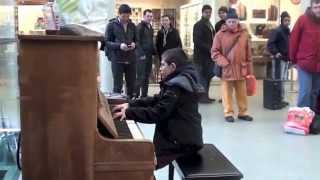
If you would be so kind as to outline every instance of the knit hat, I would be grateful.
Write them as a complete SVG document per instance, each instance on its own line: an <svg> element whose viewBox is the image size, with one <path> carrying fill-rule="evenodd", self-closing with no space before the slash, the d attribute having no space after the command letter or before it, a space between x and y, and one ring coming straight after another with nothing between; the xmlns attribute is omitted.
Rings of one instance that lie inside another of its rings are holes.
<svg viewBox="0 0 320 180"><path fill-rule="evenodd" d="M225 19L239 19L238 15L237 14L235 9L231 8L230 7L227 13L227 18Z"/></svg>

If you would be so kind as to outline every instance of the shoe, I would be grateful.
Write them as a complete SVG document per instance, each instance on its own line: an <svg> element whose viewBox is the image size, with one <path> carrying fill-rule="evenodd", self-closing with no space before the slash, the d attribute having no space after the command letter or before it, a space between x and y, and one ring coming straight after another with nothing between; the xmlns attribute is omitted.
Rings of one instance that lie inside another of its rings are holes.
<svg viewBox="0 0 320 180"><path fill-rule="evenodd" d="M222 99L219 99L218 102L221 103L222 103Z"/></svg>
<svg viewBox="0 0 320 180"><path fill-rule="evenodd" d="M199 98L199 103L208 104L212 103L212 102L208 97L202 96Z"/></svg>
<svg viewBox="0 0 320 180"><path fill-rule="evenodd" d="M225 117L225 119L226 121L231 123L235 122L235 120L233 116L229 116Z"/></svg>
<svg viewBox="0 0 320 180"><path fill-rule="evenodd" d="M288 102L284 101L282 101L281 104L285 105L283 106L288 106L290 104Z"/></svg>
<svg viewBox="0 0 320 180"><path fill-rule="evenodd" d="M240 120L247 121L253 121L253 118L251 116L247 115L243 116L238 116L239 121Z"/></svg>
<svg viewBox="0 0 320 180"><path fill-rule="evenodd" d="M215 102L216 100L217 99L211 98L208 97L208 100L212 102Z"/></svg>

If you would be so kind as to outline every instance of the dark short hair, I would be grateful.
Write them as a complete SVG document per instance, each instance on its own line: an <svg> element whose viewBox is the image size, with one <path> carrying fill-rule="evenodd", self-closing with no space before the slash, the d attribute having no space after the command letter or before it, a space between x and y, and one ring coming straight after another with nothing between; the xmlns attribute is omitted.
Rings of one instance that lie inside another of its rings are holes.
<svg viewBox="0 0 320 180"><path fill-rule="evenodd" d="M170 64L175 63L176 67L177 68L178 68L185 65L190 63L186 54L183 50L182 48L174 48L172 49L166 50L162 55L162 59L168 64Z"/></svg>
<svg viewBox="0 0 320 180"><path fill-rule="evenodd" d="M320 2L320 0L310 0L310 4L312 8L313 4L319 4Z"/></svg>
<svg viewBox="0 0 320 180"><path fill-rule="evenodd" d="M218 10L218 12L222 12L220 11L227 13L228 12L228 8L225 6L221 6Z"/></svg>
<svg viewBox="0 0 320 180"><path fill-rule="evenodd" d="M152 10L148 9L147 9L143 11L143 15L146 15L148 13L152 13Z"/></svg>
<svg viewBox="0 0 320 180"><path fill-rule="evenodd" d="M165 17L169 18L170 21L172 18L170 15L165 15L167 14L163 15L162 14L161 18L167 18Z"/></svg>
<svg viewBox="0 0 320 180"><path fill-rule="evenodd" d="M212 7L211 6L206 4L207 5L203 5L202 10L203 13L205 10L211 10L212 12Z"/></svg>
<svg viewBox="0 0 320 180"><path fill-rule="evenodd" d="M121 4L118 10L118 13L121 14L131 14L132 12L130 7L128 6L130 5L125 4Z"/></svg>

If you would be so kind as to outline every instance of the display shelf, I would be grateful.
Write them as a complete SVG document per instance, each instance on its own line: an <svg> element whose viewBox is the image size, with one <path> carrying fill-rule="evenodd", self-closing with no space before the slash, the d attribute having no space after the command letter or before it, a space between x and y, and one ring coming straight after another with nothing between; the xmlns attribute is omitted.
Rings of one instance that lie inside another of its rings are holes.
<svg viewBox="0 0 320 180"><path fill-rule="evenodd" d="M50 1L48 0L18 0L17 3L19 5L42 5L47 3L48 2Z"/></svg>

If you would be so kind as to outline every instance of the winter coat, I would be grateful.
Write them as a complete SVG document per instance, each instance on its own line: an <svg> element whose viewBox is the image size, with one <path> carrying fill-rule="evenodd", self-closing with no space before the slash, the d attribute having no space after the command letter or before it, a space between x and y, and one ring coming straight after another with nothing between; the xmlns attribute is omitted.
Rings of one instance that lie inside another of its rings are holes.
<svg viewBox="0 0 320 180"><path fill-rule="evenodd" d="M290 55L290 59L293 63L298 65L302 69L308 72L313 73L320 73L320 18L317 19L312 13L310 9L308 9L305 14L299 17L291 33L290 42L290 49L289 51Z"/></svg>
<svg viewBox="0 0 320 180"><path fill-rule="evenodd" d="M150 28L147 23L143 21L137 25L137 41L138 45L137 50L138 57L147 56L145 55L150 56L155 53L154 38L153 40L154 35L154 31L151 25L150 24Z"/></svg>
<svg viewBox="0 0 320 180"><path fill-rule="evenodd" d="M222 80L244 80L245 76L253 73L252 66L252 58L251 47L249 37L247 30L239 25L237 30L233 31L229 30L226 26L223 26L221 30L215 36L211 52L212 58L218 65L222 67ZM238 41L229 53L227 55L226 52L230 48L237 37L239 37Z"/></svg>
<svg viewBox="0 0 320 180"><path fill-rule="evenodd" d="M280 53L281 55L281 60L283 60L288 61L289 59L288 55L289 45L290 29L287 27L281 25L273 31L270 36L267 45L268 49L271 54L275 56L276 54Z"/></svg>
<svg viewBox="0 0 320 180"><path fill-rule="evenodd" d="M184 153L190 151L195 151L201 148L203 144L201 121L201 116L198 111L198 94L204 92L204 88L199 83L199 77L193 65L189 64L180 69L177 69L174 73L170 75L160 83L160 93L154 96L136 100L129 102L129 107L126 111L126 117L129 119L133 119L138 122L156 124L154 139L156 154L160 154L164 152L179 153Z"/></svg>
<svg viewBox="0 0 320 180"><path fill-rule="evenodd" d="M215 31L209 20L203 18L195 24L193 28L193 32L194 52L194 62L198 65L203 66L201 67L206 67L212 64L211 53L211 46L212 48L213 39L215 35Z"/></svg>
<svg viewBox="0 0 320 180"><path fill-rule="evenodd" d="M166 43L164 43L164 41L165 31L163 27L158 31L156 38L156 45L158 56L159 54L160 58L163 53L164 52L169 49L178 48L178 47L182 48L182 45L179 33L178 32L175 28L172 27L170 28L166 37Z"/></svg>
<svg viewBox="0 0 320 180"><path fill-rule="evenodd" d="M110 61L116 62L119 63L131 63L135 62L136 58L135 54L135 50L125 51L121 50L120 47L121 43L130 44L133 42L136 43L136 28L134 24L130 21L129 21L127 26L127 30L126 33L123 26L120 22L118 18L115 18L110 20L109 24L107 26L105 36L105 51L106 55Z"/></svg>

